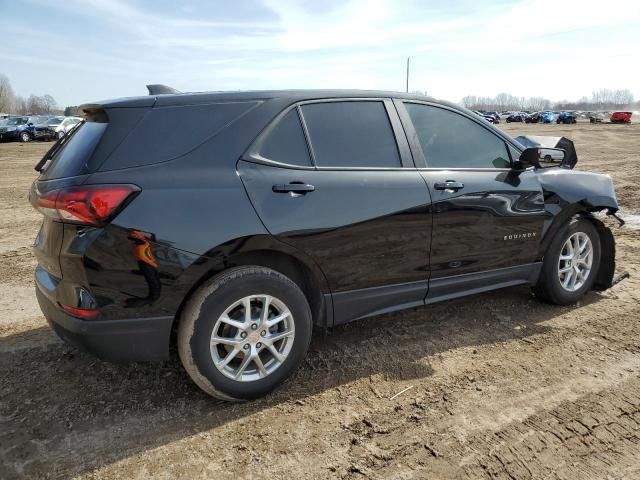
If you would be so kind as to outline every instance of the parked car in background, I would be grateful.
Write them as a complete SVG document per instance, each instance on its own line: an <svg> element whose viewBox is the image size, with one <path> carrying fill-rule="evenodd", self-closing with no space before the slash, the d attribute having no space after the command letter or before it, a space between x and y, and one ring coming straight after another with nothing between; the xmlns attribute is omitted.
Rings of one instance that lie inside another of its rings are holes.
<svg viewBox="0 0 640 480"><path fill-rule="evenodd" d="M633 112L626 112L618 111L620 112L615 112L611 115L610 120L611 123L631 123L632 113Z"/></svg>
<svg viewBox="0 0 640 480"><path fill-rule="evenodd" d="M594 124L595 123L600 123L604 120L604 116L602 113L594 112L588 112L587 115L589 119L590 123Z"/></svg>
<svg viewBox="0 0 640 480"><path fill-rule="evenodd" d="M552 111L547 111L542 114L542 119L543 123L548 124L553 122L555 117Z"/></svg>
<svg viewBox="0 0 640 480"><path fill-rule="evenodd" d="M495 116L489 113L480 111L474 111L476 114L483 118L487 121L493 124L496 124L500 122L499 117L500 116Z"/></svg>
<svg viewBox="0 0 640 480"><path fill-rule="evenodd" d="M570 169L563 150L528 148L464 108L420 95L371 91L271 91L168 94L165 86L158 95L90 103L81 108L86 119L42 158L28 198L44 218L34 243L36 295L45 317L61 338L113 361L167 359L174 345L188 374L206 393L227 400L248 400L265 394L287 379L305 359L314 325L327 328L375 315L412 308L508 286L529 285L542 301L564 305L577 303L589 290L610 288L615 268L615 243L611 231L591 212L618 210L611 176Z"/></svg>
<svg viewBox="0 0 640 480"><path fill-rule="evenodd" d="M56 137L55 133L55 129L62 123L65 117L61 116L55 116L35 125L32 132L33 139L50 140Z"/></svg>
<svg viewBox="0 0 640 480"><path fill-rule="evenodd" d="M572 112L561 111L563 112L560 112L556 121L557 124L573 124L577 123L577 116Z"/></svg>
<svg viewBox="0 0 640 480"><path fill-rule="evenodd" d="M66 134L75 126L83 120L78 117L71 117L57 116L48 119L42 123L34 126L33 132L32 136L36 139L49 140L62 138Z"/></svg>
<svg viewBox="0 0 640 480"><path fill-rule="evenodd" d="M0 127L0 140L19 140L23 142L27 142L33 139L33 132L35 125L41 123L46 120L50 116L42 115L34 115L30 116L17 116L8 118L6 124Z"/></svg>
<svg viewBox="0 0 640 480"><path fill-rule="evenodd" d="M513 112L506 118L506 122L508 123L515 122L524 122L525 120L526 114L522 112Z"/></svg>
<svg viewBox="0 0 640 480"><path fill-rule="evenodd" d="M501 118L499 113L495 111L487 111L482 113L486 114L484 115L489 115L493 117L495 120L494 124L495 123L499 123Z"/></svg>
<svg viewBox="0 0 640 480"><path fill-rule="evenodd" d="M524 117L526 118L525 119L525 123L538 123L542 120L542 116L540 112L534 112Z"/></svg>
<svg viewBox="0 0 640 480"><path fill-rule="evenodd" d="M5 140L17 140L21 139L24 141L30 141L30 135L27 129L28 117L9 117L3 126L0 126L0 141Z"/></svg>

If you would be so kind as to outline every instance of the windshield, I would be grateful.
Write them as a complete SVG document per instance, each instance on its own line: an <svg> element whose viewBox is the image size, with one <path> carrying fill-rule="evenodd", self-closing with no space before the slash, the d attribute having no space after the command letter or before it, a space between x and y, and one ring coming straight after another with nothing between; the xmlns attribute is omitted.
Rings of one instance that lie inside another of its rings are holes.
<svg viewBox="0 0 640 480"><path fill-rule="evenodd" d="M57 125L61 123L64 120L63 117L55 117L46 121L46 125Z"/></svg>
<svg viewBox="0 0 640 480"><path fill-rule="evenodd" d="M22 125L26 123L26 119L22 118L11 118L7 120L7 125L14 126L18 125Z"/></svg>

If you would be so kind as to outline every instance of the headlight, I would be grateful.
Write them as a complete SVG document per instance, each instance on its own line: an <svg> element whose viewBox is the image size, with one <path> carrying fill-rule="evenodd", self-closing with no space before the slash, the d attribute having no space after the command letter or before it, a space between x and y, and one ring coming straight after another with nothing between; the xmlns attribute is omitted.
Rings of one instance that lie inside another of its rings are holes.
<svg viewBox="0 0 640 480"><path fill-rule="evenodd" d="M11 132L16 130L16 127L7 127L7 132Z"/></svg>

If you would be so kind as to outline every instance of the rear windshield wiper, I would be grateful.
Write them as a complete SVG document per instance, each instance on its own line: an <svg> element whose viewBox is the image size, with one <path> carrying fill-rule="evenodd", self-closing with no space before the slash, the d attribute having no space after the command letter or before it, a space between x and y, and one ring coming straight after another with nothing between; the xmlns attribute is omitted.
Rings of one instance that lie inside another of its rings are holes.
<svg viewBox="0 0 640 480"><path fill-rule="evenodd" d="M40 173L43 171L44 167L48 161L52 159L61 148L69 139L82 124L86 122L82 121L75 126L67 133L57 140L54 144L45 154L39 162L35 165L34 170Z"/></svg>

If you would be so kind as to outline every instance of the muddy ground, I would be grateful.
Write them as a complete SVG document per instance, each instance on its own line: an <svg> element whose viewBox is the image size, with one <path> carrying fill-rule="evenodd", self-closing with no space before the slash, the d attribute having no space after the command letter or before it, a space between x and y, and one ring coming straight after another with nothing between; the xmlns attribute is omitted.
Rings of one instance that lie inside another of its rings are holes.
<svg viewBox="0 0 640 480"><path fill-rule="evenodd" d="M47 327L33 296L32 273L34 262L29 246L39 226L39 216L26 201L27 189L35 176L32 167L49 145L40 143L0 145L0 478L299 478L426 478L597 479L640 478L640 230L616 228L618 270L628 270L632 277L605 293L591 293L578 306L569 308L544 305L535 300L527 288L514 288L359 322L335 329L329 337L316 336L303 368L276 393L252 403L226 404L209 399L192 384L176 360L160 364L109 365L62 344ZM565 135L575 139L582 168L613 175L620 201L627 214L640 214L640 125L513 125L503 125L508 132Z"/></svg>

